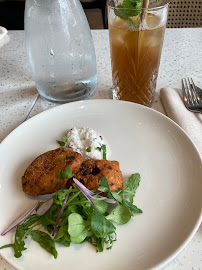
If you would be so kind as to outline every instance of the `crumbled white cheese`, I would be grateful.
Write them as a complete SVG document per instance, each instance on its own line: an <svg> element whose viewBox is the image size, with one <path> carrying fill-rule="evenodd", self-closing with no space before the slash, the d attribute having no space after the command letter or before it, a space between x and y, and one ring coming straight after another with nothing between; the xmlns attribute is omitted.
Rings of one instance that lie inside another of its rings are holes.
<svg viewBox="0 0 202 270"><path fill-rule="evenodd" d="M84 159L99 159L99 160L103 159L103 152L101 149L102 145L106 145L106 158L109 159L110 154L110 150L103 137L95 131L92 129L87 127L79 128L73 127L67 134L67 142L65 146L70 148L74 151L80 153Z"/></svg>

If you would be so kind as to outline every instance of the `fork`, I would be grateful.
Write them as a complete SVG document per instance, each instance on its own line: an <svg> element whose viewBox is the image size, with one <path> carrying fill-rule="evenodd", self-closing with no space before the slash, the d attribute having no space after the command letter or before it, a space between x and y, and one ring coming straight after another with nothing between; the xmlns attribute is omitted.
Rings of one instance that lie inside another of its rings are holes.
<svg viewBox="0 0 202 270"><path fill-rule="evenodd" d="M202 102L201 98L202 94L202 90L196 86L195 85L192 79L193 78L189 78L185 79L186 78L182 79L182 84L183 100L185 105L188 110L195 112L202 112ZM201 91L201 93L199 96L199 91Z"/></svg>

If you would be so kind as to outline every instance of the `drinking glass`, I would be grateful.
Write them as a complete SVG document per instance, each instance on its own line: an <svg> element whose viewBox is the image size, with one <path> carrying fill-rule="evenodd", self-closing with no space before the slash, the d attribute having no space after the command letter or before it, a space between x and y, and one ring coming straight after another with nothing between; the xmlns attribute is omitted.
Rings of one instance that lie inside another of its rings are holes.
<svg viewBox="0 0 202 270"><path fill-rule="evenodd" d="M113 99L117 99L129 101L137 103L151 107L154 98L159 67L167 19L168 11L168 1L150 1L150 4L148 8L135 9L123 8L117 7L123 2L118 0L115 1L111 0L108 3L108 18L110 43L113 91Z"/></svg>

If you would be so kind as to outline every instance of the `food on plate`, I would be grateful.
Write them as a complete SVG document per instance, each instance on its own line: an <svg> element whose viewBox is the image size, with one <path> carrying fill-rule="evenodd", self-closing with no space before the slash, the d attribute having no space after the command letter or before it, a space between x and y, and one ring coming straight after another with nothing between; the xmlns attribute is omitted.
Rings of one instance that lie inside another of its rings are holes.
<svg viewBox="0 0 202 270"><path fill-rule="evenodd" d="M127 223L136 214L142 213L142 210L133 204L133 200L140 181L140 175L137 173L131 175L126 183L126 187L123 188L122 172L119 167L119 162L106 160L106 145L100 143L99 146L93 144L95 139L88 137L88 145L82 141L81 146L76 139L75 146L69 135L63 137L63 141L57 141L62 147L46 152L35 159L26 170L22 178L22 186L25 193L31 195L39 195L55 193L52 198L45 202L39 201L30 209L29 209L10 225L1 235L4 236L15 228L16 230L14 243L0 247L0 249L11 247L14 249L14 256L17 258L21 257L24 249L25 251L25 239L29 236L48 252L57 258L56 242L68 248L71 243L80 244L86 241L95 246L98 252L102 252L104 248L111 249L114 241L116 241L116 228L114 224L122 225ZM89 158L89 156L85 154L91 150L84 150L87 146L91 149L93 145L95 151L101 152L103 160L92 159L93 155ZM71 129L72 132L81 133L85 130L86 134L96 133L92 130L82 129ZM82 160L87 156L89 160Z"/></svg>
<svg viewBox="0 0 202 270"><path fill-rule="evenodd" d="M58 178L57 175L61 170L64 171L68 166L74 175L79 169L83 161L82 155L70 149L61 147L54 150L49 151L41 155L34 160L28 167L22 177L22 187L24 192L29 195L39 195L50 194L55 192L65 187L67 180L72 177L71 173L68 178Z"/></svg>
<svg viewBox="0 0 202 270"><path fill-rule="evenodd" d="M81 182L89 189L93 189L97 190L101 182L101 176L103 175L106 177L110 187L110 190L113 191L122 189L123 183L121 170L120 170L118 161L98 160L88 160L83 162L79 169L79 171L75 174L75 178L79 180Z"/></svg>
<svg viewBox="0 0 202 270"><path fill-rule="evenodd" d="M4 235L16 228L14 243L2 246L0 249L12 247L14 251L14 255L17 259L22 256L22 252L29 247L29 242L25 241L28 237L35 241L55 258L58 256L56 247L58 243L63 246L68 247L73 244L80 244L85 241L96 247L97 252L101 252L105 249L111 249L113 244L117 239L115 224L120 225L128 223L132 216L142 213L142 210L133 204L133 200L140 181L140 174L133 174L129 177L124 189L111 192L109 184L105 176L101 176L101 182L98 189L101 193L87 189L84 185L74 178L72 186L68 189L61 191L57 191L52 200L44 202L40 202L39 207L36 205L27 211L4 232L1 234ZM99 195L105 191L106 197ZM33 212L35 208L37 212Z"/></svg>
<svg viewBox="0 0 202 270"><path fill-rule="evenodd" d="M57 142L61 145L59 146L64 146L69 148L76 152L80 153L84 159L109 159L110 155L110 149L102 135L98 134L94 129L87 127L80 128L74 127L63 137L63 140Z"/></svg>

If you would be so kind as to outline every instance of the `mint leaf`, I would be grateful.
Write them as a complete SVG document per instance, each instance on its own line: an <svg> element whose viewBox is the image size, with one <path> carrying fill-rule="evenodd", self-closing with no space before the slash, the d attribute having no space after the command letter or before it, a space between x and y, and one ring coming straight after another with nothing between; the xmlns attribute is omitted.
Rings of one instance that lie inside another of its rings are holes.
<svg viewBox="0 0 202 270"><path fill-rule="evenodd" d="M62 179L71 178L75 175L73 174L72 173L72 169L71 171L70 167L66 167L65 171L60 170L58 174L57 172L57 178Z"/></svg>
<svg viewBox="0 0 202 270"><path fill-rule="evenodd" d="M121 19L126 20L130 19L130 17L132 17L136 16L140 14L140 10L135 10L137 9L141 9L142 7L142 1L140 0L124 0L122 4L123 5L118 5L114 10L116 16L120 17Z"/></svg>

